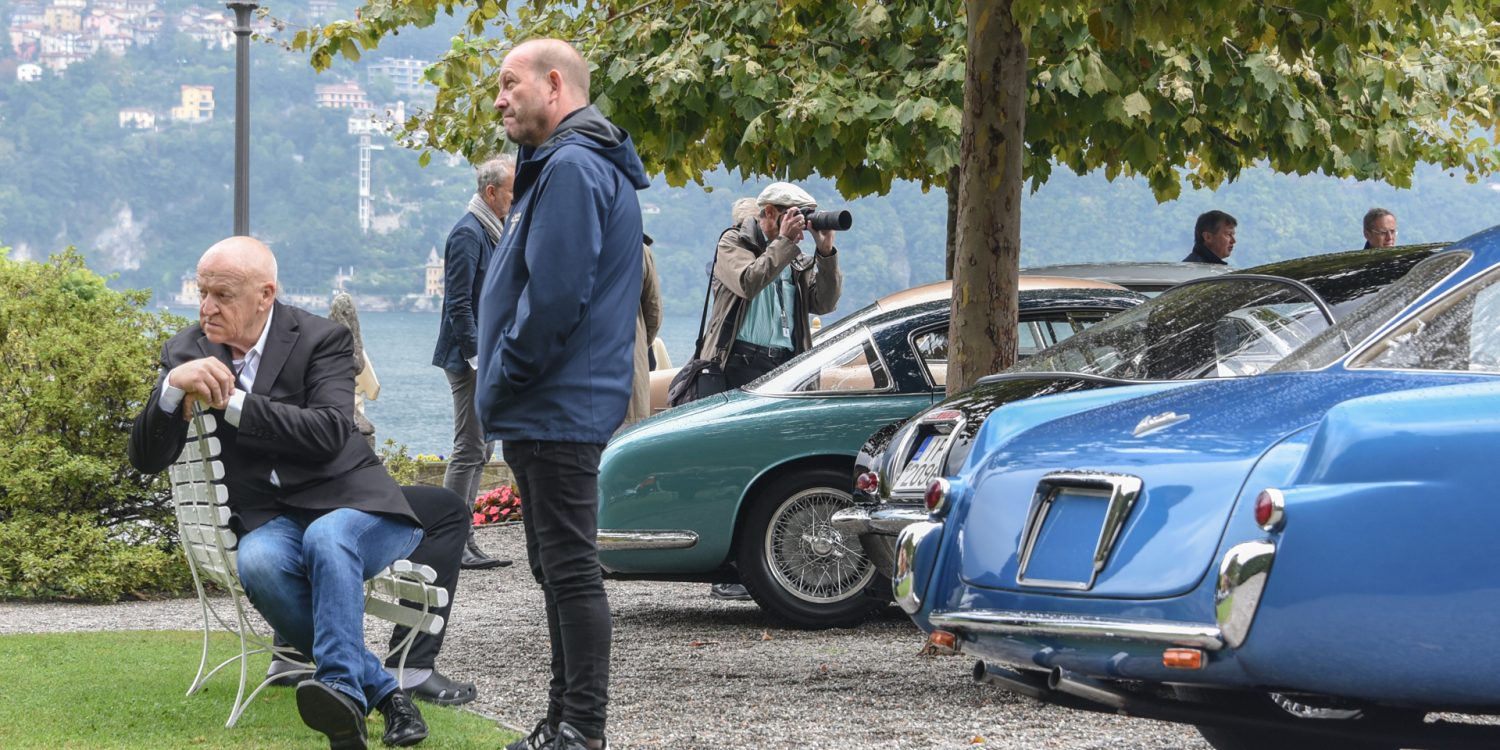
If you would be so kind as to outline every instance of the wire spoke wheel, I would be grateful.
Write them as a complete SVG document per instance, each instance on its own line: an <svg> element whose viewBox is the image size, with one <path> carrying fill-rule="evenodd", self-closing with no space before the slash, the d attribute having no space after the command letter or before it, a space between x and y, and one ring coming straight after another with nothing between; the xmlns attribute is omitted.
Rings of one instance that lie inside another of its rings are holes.
<svg viewBox="0 0 1500 750"><path fill-rule="evenodd" d="M817 604L838 602L863 591L874 575L874 567L864 555L857 538L846 538L832 526L831 518L834 513L853 504L849 494L822 487L814 487L802 491L790 497L775 510L764 538L764 555L772 576L781 587L801 600Z"/></svg>

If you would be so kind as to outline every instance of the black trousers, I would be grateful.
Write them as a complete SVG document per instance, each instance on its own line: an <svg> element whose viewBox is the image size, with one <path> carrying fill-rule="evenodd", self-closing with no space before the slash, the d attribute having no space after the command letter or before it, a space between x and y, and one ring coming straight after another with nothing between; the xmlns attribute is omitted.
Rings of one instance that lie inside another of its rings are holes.
<svg viewBox="0 0 1500 750"><path fill-rule="evenodd" d="M441 487L419 486L402 486L402 492L424 528L423 538L408 559L432 567L436 574L435 584L447 590L450 604L430 611L448 622L460 571L460 562L472 519L468 506L454 493ZM419 633L413 640L406 663L408 669L434 668L445 635L450 628L446 626L438 635ZM398 626L393 629L390 643L393 647L405 638L408 628ZM396 668L400 662L399 655L394 655L386 660L386 666ZM279 646L289 646L277 633L274 641Z"/></svg>
<svg viewBox="0 0 1500 750"><path fill-rule="evenodd" d="M523 523L530 570L543 591L551 649L551 676L546 719L551 726L565 720L588 738L604 738L612 625L597 552L599 462L604 445L595 444L502 440L503 457L514 475L524 506Z"/></svg>
<svg viewBox="0 0 1500 750"><path fill-rule="evenodd" d="M731 348L724 370L726 386L730 390L742 387L789 360L792 356L789 352L779 356L771 356L756 346L756 352L737 341Z"/></svg>
<svg viewBox="0 0 1500 750"><path fill-rule="evenodd" d="M471 526L472 516L468 504L452 491L441 487L421 486L403 486L402 491L424 528L424 537L408 559L432 567L436 574L435 584L449 591L449 604L443 607L433 609L432 613L442 617L447 624L436 636L420 632L414 639L406 663L406 668L434 668L445 636L451 626L449 615L455 596L460 570L460 562ZM395 646L406 634L407 628L398 626L393 629L391 644ZM400 656L393 656L386 661L387 667L397 667Z"/></svg>

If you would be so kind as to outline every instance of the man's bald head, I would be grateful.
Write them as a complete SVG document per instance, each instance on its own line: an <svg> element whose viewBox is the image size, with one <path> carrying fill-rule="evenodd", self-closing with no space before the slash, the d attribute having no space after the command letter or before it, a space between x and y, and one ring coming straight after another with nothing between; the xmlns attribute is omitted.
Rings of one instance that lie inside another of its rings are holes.
<svg viewBox="0 0 1500 750"><path fill-rule="evenodd" d="M246 236L233 236L215 243L201 256L198 266L201 275L206 265L214 272L224 274L254 283L265 282L276 283L278 274L277 262L271 250L259 240Z"/></svg>
<svg viewBox="0 0 1500 750"><path fill-rule="evenodd" d="M522 53L536 75L544 76L553 70L558 71L567 87L572 88L578 99L578 106L585 106L590 98L590 72L588 64L577 50L569 43L559 39L545 38L526 41L514 48L508 56Z"/></svg>
<svg viewBox="0 0 1500 750"><path fill-rule="evenodd" d="M235 236L218 242L205 251L197 265L197 280L200 294L199 321L205 335L211 342L228 345L236 358L242 357L258 341L274 305L277 289L277 263L271 251L264 243L251 237Z"/></svg>

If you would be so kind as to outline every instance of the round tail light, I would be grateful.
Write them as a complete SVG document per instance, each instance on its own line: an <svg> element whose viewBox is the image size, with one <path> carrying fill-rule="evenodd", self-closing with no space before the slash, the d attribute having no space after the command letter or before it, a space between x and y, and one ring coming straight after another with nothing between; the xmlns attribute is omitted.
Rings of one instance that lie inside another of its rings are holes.
<svg viewBox="0 0 1500 750"><path fill-rule="evenodd" d="M927 490L924 497L925 507L929 513L939 513L944 507L948 498L949 490L949 482L943 478L937 478L932 481Z"/></svg>
<svg viewBox="0 0 1500 750"><path fill-rule="evenodd" d="M877 494L880 485L878 473L872 471L868 471L859 475L856 479L855 486L858 491L868 494Z"/></svg>
<svg viewBox="0 0 1500 750"><path fill-rule="evenodd" d="M1283 494L1280 490L1268 488L1260 492L1255 501L1254 514L1256 523L1265 531L1272 532L1280 530L1284 524L1285 517L1284 508L1285 503Z"/></svg>

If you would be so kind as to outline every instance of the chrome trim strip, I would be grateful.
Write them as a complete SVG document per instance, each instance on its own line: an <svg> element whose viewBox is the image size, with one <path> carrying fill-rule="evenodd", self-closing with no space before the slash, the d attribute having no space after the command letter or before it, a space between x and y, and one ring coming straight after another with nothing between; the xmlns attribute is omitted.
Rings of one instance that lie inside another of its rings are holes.
<svg viewBox="0 0 1500 750"><path fill-rule="evenodd" d="M933 612L929 619L934 627L980 633L1051 637L1069 637L1111 640L1139 641L1166 645L1195 647L1215 651L1224 647L1225 641L1219 629L1211 625L1151 620L1133 620L1080 616L1054 613L980 609L976 610L953 610Z"/></svg>
<svg viewBox="0 0 1500 750"><path fill-rule="evenodd" d="M1016 579L1018 584L1027 586L1082 591L1090 590L1106 563L1144 484L1139 477L1102 472L1072 470L1051 472L1038 482L1022 537L1023 542L1019 555L1019 566ZM1026 572L1037 541L1053 503L1062 489L1070 489L1100 496L1108 503L1095 548L1088 581L1058 581L1026 577Z"/></svg>
<svg viewBox="0 0 1500 750"><path fill-rule="evenodd" d="M698 533L688 530L620 530L600 529L597 533L597 545L600 550L648 550L685 549L695 547L698 541Z"/></svg>
<svg viewBox="0 0 1500 750"><path fill-rule="evenodd" d="M1225 555L1221 564L1215 592L1215 617L1229 647L1238 648L1244 643L1252 626L1276 552L1276 545L1270 541L1254 541L1235 545Z"/></svg>

